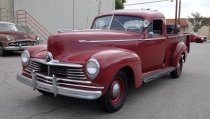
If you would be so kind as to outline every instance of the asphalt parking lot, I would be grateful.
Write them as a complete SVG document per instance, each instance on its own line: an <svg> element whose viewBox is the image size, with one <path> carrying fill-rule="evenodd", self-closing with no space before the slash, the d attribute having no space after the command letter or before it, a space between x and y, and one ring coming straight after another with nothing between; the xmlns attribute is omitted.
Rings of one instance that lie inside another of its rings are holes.
<svg viewBox="0 0 210 119"><path fill-rule="evenodd" d="M44 118L49 119L66 119L64 118L73 119L209 119L210 117L210 41L202 43L191 43L191 50L186 63L185 62L181 77L178 79L171 79L169 74L158 79L145 84L141 87L137 89L130 87L126 101L122 109L115 113L106 113L99 108L96 101L92 101L84 100L61 96L56 97L43 95L29 87L16 80L16 74L21 71L20 52L16 52L4 57L0 57L0 119L40 119Z"/></svg>

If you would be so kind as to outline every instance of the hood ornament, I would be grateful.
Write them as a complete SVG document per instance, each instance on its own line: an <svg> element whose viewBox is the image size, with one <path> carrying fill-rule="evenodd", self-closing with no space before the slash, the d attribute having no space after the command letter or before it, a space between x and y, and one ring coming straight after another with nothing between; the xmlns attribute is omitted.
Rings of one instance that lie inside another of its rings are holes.
<svg viewBox="0 0 210 119"><path fill-rule="evenodd" d="M53 57L51 53L49 52L47 52L45 60L47 62L51 62L53 59Z"/></svg>
<svg viewBox="0 0 210 119"><path fill-rule="evenodd" d="M59 61L60 60L55 60L53 59L53 55L49 52L47 52L45 60L46 63L58 63Z"/></svg>

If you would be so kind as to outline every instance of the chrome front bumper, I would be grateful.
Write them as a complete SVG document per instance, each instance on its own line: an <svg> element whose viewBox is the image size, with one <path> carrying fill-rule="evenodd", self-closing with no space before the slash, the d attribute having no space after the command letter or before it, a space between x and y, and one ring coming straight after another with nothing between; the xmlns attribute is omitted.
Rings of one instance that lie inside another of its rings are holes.
<svg viewBox="0 0 210 119"><path fill-rule="evenodd" d="M102 92L100 91L93 91L77 89L68 88L59 86L56 82L57 82L56 78L53 74L53 85L48 84L40 82L36 80L36 73L34 72L32 72L32 79L28 78L29 77L24 76L21 74L17 74L17 80L29 86L33 87L34 90L38 89L41 90L48 92L54 93L54 96L57 96L57 94L66 96L71 97L83 99L93 100L99 98L102 94Z"/></svg>
<svg viewBox="0 0 210 119"><path fill-rule="evenodd" d="M10 51L23 50L30 47L31 46L6 46L8 47L3 47L4 50Z"/></svg>

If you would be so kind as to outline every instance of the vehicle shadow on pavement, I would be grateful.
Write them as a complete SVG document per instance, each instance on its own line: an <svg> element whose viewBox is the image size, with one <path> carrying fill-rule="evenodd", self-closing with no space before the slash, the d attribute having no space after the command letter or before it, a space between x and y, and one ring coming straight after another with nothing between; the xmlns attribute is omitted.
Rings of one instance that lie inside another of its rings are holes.
<svg viewBox="0 0 210 119"><path fill-rule="evenodd" d="M7 54L3 57L20 57L22 52L23 51L16 51L14 52L7 52Z"/></svg>

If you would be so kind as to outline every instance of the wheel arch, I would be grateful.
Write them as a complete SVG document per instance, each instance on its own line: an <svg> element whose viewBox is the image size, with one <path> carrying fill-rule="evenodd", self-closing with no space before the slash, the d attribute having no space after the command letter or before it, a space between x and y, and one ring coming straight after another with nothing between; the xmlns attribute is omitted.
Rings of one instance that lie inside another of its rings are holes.
<svg viewBox="0 0 210 119"><path fill-rule="evenodd" d="M187 46L182 42L178 43L176 46L175 51L172 57L171 58L170 66L172 66L176 67L178 64L180 57L182 57L184 61L185 62L186 62L187 56Z"/></svg>
<svg viewBox="0 0 210 119"><path fill-rule="evenodd" d="M97 59L100 65L100 71L96 79L93 80L93 83L100 84L109 84L112 80L115 75L118 71L123 70L126 74L129 80L134 80L134 84L136 88L142 85L142 75L141 65L142 61L140 57L135 53L131 51L122 49L124 50L117 49L119 50L114 49L116 50L108 51L110 52L104 51L100 52L93 55L91 58Z"/></svg>

